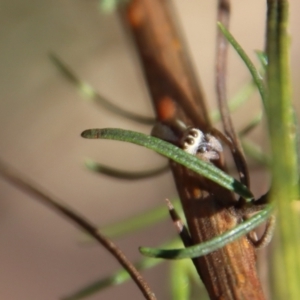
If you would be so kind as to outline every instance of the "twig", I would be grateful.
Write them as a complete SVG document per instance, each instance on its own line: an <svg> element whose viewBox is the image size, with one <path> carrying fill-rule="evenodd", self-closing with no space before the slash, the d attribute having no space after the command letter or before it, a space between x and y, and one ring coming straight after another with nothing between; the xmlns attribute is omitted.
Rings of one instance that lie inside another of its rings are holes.
<svg viewBox="0 0 300 300"><path fill-rule="evenodd" d="M218 30L217 35L216 67L216 85L217 97L224 131L231 141L233 146L231 149L234 160L238 170L241 182L243 182L248 188L250 185L250 183L247 165L240 142L236 133L231 119L230 110L227 103L226 86L227 55L228 48L228 44L226 39L220 30ZM230 10L230 0L218 0L218 9L217 20L222 23L227 28L229 24Z"/></svg>
<svg viewBox="0 0 300 300"><path fill-rule="evenodd" d="M181 219L179 215L175 209L173 205L169 199L166 199L167 207L168 205L169 214L180 237L185 247L191 246L192 245L192 241L187 228Z"/></svg>
<svg viewBox="0 0 300 300"><path fill-rule="evenodd" d="M137 47L157 115L158 121L168 121L164 116L182 122L188 126L199 128L202 132L210 132L212 128L208 115L203 95L197 85L198 81L194 76L189 59L185 52L184 44L171 17L172 13L167 0L132 0L122 14L123 25L130 29ZM186 218L193 245L207 241L235 227L240 221L235 209L236 200L231 192L176 163L171 160L170 164ZM250 246L246 236L241 238L205 256L195 258L198 272L206 288L211 299L253 299L260 300L264 299L263 291L256 272L254 248ZM224 171L224 163L220 160L215 164Z"/></svg>
<svg viewBox="0 0 300 300"><path fill-rule="evenodd" d="M0 160L0 174L9 182L18 188L35 197L40 202L50 207L67 218L78 226L92 236L116 258L121 265L125 268L137 285L145 297L145 299L153 300L157 299L148 285L134 266L114 243L102 235L97 228L97 227L73 210L69 208L58 200L44 192L34 183L30 182L17 172Z"/></svg>

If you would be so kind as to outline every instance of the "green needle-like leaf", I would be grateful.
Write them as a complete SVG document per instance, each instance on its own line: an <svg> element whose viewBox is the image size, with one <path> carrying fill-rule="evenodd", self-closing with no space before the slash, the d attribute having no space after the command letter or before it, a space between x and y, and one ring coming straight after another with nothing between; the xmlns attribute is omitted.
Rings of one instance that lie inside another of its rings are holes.
<svg viewBox="0 0 300 300"><path fill-rule="evenodd" d="M300 257L299 253L300 249L300 221L299 214L292 208L292 200L295 200L298 195L298 189L297 185L299 178L297 160L297 155L295 117L293 112L291 86L290 63L289 51L290 39L287 32L288 22L288 1L282 0L283 1L268 0L267 38L267 53L269 61L267 69L267 79L268 95L266 105L266 112L269 129L272 155L272 162L271 166L272 174L271 201L276 203L278 211L276 238L277 242L275 249L275 259L272 265L273 269L272 274L275 281L273 285L274 289L274 294L272 299L286 299L297 300L300 296L300 287L299 283L300 273Z"/></svg>
<svg viewBox="0 0 300 300"><path fill-rule="evenodd" d="M121 284L127 281L131 278L128 273L124 269L120 269L112 275L107 277L96 280L94 282L90 283L77 291L68 296L62 298L62 300L78 300L86 298L91 296L101 291L106 288ZM165 261L157 259L150 258L143 258L134 265L139 270L144 270L152 268ZM178 244L178 239L169 242L164 244L164 246L173 247Z"/></svg>
<svg viewBox="0 0 300 300"><path fill-rule="evenodd" d="M241 137L243 137L250 133L253 130L258 126L262 119L262 113L258 113L252 120L251 119L245 127L240 130L239 129L238 135Z"/></svg>
<svg viewBox="0 0 300 300"><path fill-rule="evenodd" d="M134 216L116 223L99 228L102 233L110 238L116 238L121 236L123 237L127 234L136 232L137 231L153 225L158 223L168 218L169 216L169 212L165 204L152 209L148 209L147 211ZM179 199L176 199L171 201L177 211L181 214L182 210L181 205ZM92 238L86 235L83 243L88 241L95 242Z"/></svg>
<svg viewBox="0 0 300 300"><path fill-rule="evenodd" d="M124 117L133 121L147 125L154 125L155 119L151 117L142 116L133 112L128 111L120 107L98 93L95 89L85 82L78 78L76 74L56 55L50 52L49 57L54 64L65 77L67 79L73 84L77 87L81 94L88 99L95 101L95 103L99 104L101 107L106 109L116 114Z"/></svg>
<svg viewBox="0 0 300 300"><path fill-rule="evenodd" d="M245 186L235 179L222 171L210 163L205 162L175 146L158 138L127 130L105 128L107 129L92 129L86 130L81 134L83 138L96 139L108 139L128 142L143 146L155 151L173 160L178 163L203 176L217 183L227 189L235 192L244 198L248 201L252 201L253 197L252 193Z"/></svg>
<svg viewBox="0 0 300 300"><path fill-rule="evenodd" d="M125 171L117 169L101 164L98 163L90 159L86 159L85 162L86 167L91 170L97 173L104 174L108 176L109 176L120 179L133 180L143 179L153 177L161 174L164 173L169 170L169 165L164 165L155 169L149 170L139 171L133 172L135 171Z"/></svg>
<svg viewBox="0 0 300 300"><path fill-rule="evenodd" d="M242 223L230 230L218 236L213 239L191 247L180 249L168 249L170 250L141 247L140 251L143 255L151 257L170 259L176 259L193 258L206 255L216 250L221 248L227 244L250 232L251 231L263 222L270 216L273 211L273 205L268 205L265 209L255 215L248 220Z"/></svg>
<svg viewBox="0 0 300 300"><path fill-rule="evenodd" d="M131 1L129 0L100 0L99 3L100 8L102 12L107 13L111 13L115 11L119 5L126 4L124 3Z"/></svg>
<svg viewBox="0 0 300 300"><path fill-rule="evenodd" d="M252 80L246 84L241 88L233 98L229 100L228 104L230 112L234 112L237 108L241 107L250 97L256 90L256 86L254 82ZM216 109L210 113L210 117L213 122L218 122L220 119L220 113L218 109Z"/></svg>
<svg viewBox="0 0 300 300"><path fill-rule="evenodd" d="M244 138L241 141L242 146L244 151L246 155L253 159L261 165L264 166L270 167L271 165L271 160L270 158L266 153L262 151L260 147L249 140L248 140Z"/></svg>
<svg viewBox="0 0 300 300"><path fill-rule="evenodd" d="M220 29L226 38L227 40L233 47L240 56L246 65L251 74L254 81L258 89L262 99L263 103L265 103L265 89L263 79L261 75L250 59L246 53L235 39L227 29L219 22L218 21L218 25Z"/></svg>
<svg viewBox="0 0 300 300"><path fill-rule="evenodd" d="M85 298L91 296L96 293L97 293L106 288L121 284L127 281L131 278L126 270L121 269L111 276L106 277L95 281L80 289L71 295L65 297L61 300L77 300ZM134 266L139 270L143 270L152 268L159 264L163 262L163 260L157 260L150 258L144 258Z"/></svg>
<svg viewBox="0 0 300 300"><path fill-rule="evenodd" d="M190 299L191 291L192 286L191 285L189 273L189 268L194 267L192 264L192 261L188 260L190 261L180 261L172 262L171 266L169 267L171 268L170 272L172 299L175 300L188 300ZM191 266L186 266L189 265Z"/></svg>
<svg viewBox="0 0 300 300"><path fill-rule="evenodd" d="M268 64L268 58L265 52L258 50L255 51L255 52L257 56L257 57L261 64L264 69L265 70Z"/></svg>

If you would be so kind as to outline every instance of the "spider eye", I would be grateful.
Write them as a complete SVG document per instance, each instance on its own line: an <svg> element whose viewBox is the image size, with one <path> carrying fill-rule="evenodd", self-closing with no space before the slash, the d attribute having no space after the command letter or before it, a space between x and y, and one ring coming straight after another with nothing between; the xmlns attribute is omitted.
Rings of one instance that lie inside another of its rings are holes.
<svg viewBox="0 0 300 300"><path fill-rule="evenodd" d="M209 134L205 134L200 130L196 128L190 128L185 132L184 136L182 146L183 144L183 150L191 154L196 155L207 161L219 159L219 152L222 152L223 149L221 143L213 136Z"/></svg>
<svg viewBox="0 0 300 300"><path fill-rule="evenodd" d="M190 134L192 137L197 138L199 135L199 131L198 133L199 130L193 128L192 130L191 128Z"/></svg>
<svg viewBox="0 0 300 300"><path fill-rule="evenodd" d="M195 143L195 139L194 139L190 137L189 136L186 140L186 144L191 145L193 145Z"/></svg>
<svg viewBox="0 0 300 300"><path fill-rule="evenodd" d="M197 153L198 149L202 142L204 138L204 134L200 130L195 128L192 128L187 130L184 136L183 143L183 149L187 152L194 155Z"/></svg>

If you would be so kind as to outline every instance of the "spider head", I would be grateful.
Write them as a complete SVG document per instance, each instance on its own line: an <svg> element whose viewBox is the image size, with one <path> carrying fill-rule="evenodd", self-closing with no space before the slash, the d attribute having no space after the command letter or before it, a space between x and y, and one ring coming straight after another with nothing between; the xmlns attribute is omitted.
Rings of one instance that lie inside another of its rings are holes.
<svg viewBox="0 0 300 300"><path fill-rule="evenodd" d="M209 134L204 134L200 129L194 128L188 128L185 133L183 139L182 146L183 144L183 150L193 155L196 155L203 159L207 161L219 159L219 153L223 151L222 146L218 139L213 136Z"/></svg>

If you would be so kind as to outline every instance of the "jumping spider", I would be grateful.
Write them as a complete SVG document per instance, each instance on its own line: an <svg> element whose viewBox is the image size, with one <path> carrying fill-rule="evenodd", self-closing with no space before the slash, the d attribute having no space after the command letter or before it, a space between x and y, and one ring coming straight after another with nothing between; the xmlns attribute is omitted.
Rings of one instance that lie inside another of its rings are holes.
<svg viewBox="0 0 300 300"><path fill-rule="evenodd" d="M223 151L223 147L217 138L210 134L205 134L199 129L191 127L189 128L183 123L176 120L169 124L166 124L161 122L157 122L152 130L151 135L158 137L162 139L171 143L175 144L180 147L185 151L202 159L208 162L211 160L216 160L220 157L219 153ZM178 136L182 136L179 139Z"/></svg>
<svg viewBox="0 0 300 300"><path fill-rule="evenodd" d="M206 161L215 160L219 159L220 155L218 154L223 151L221 143L215 137L210 134L205 134L200 130L196 128L188 128L185 133L183 139L183 150L191 154L199 156L202 159Z"/></svg>

